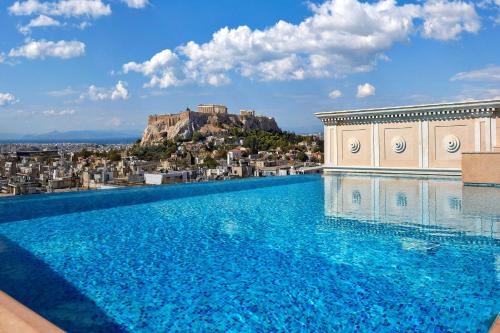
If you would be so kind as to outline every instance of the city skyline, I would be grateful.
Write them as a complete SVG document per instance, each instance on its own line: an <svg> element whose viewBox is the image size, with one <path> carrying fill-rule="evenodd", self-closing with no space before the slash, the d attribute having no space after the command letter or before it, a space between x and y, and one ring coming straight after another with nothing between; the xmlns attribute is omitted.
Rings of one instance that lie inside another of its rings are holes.
<svg viewBox="0 0 500 333"><path fill-rule="evenodd" d="M174 113L201 103L218 103L227 105L232 114L247 108L275 118L282 129L300 132L313 132L321 129L313 113L338 109L414 104L500 97L500 67L496 55L500 47L495 41L500 32L500 1L358 1L354 0L249 2L236 4L230 1L202 2L139 0L80 0L52 1L31 0L27 1L4 1L0 8L0 133L33 134L54 131L86 130L143 131L149 114Z"/></svg>

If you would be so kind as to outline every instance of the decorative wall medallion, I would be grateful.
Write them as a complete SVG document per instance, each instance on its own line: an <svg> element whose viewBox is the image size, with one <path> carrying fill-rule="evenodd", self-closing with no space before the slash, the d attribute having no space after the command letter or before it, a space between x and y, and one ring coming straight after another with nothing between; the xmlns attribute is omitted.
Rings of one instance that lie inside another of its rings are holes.
<svg viewBox="0 0 500 333"><path fill-rule="evenodd" d="M406 149L406 142L404 138L400 136L397 136L392 139L391 143L393 151L397 153L403 153Z"/></svg>
<svg viewBox="0 0 500 333"><path fill-rule="evenodd" d="M348 140L348 145L350 149L351 153L358 153L360 149L360 142L357 138L353 137Z"/></svg>
<svg viewBox="0 0 500 333"><path fill-rule="evenodd" d="M458 151L460 148L461 143L459 139L459 138L454 135L446 135L443 141L445 146L446 151L450 153L454 153Z"/></svg>

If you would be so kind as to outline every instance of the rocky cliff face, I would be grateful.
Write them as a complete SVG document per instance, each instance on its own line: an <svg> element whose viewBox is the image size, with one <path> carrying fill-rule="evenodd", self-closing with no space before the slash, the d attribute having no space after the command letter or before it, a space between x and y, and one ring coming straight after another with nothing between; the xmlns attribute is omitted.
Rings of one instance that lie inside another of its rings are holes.
<svg viewBox="0 0 500 333"><path fill-rule="evenodd" d="M159 116L154 119L149 121L148 125L144 132L141 143L147 145L160 143L165 139L172 139L179 137L186 139L190 138L194 132L199 131L205 134L214 134L223 132L233 127L243 128L247 129L260 130L272 132L273 131L277 132L281 131L274 118L262 116L241 116L230 114L211 114L195 112L191 112L174 123L170 122L166 119Z"/></svg>

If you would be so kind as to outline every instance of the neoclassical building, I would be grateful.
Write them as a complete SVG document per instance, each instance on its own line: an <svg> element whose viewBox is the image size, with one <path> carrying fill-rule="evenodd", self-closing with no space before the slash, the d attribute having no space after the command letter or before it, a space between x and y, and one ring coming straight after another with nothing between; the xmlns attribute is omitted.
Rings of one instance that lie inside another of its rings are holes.
<svg viewBox="0 0 500 333"><path fill-rule="evenodd" d="M500 99L478 101L367 109L349 110L315 113L324 124L325 154L325 171L371 172L376 173L406 173L459 175L461 171L462 153L477 152L500 152Z"/></svg>

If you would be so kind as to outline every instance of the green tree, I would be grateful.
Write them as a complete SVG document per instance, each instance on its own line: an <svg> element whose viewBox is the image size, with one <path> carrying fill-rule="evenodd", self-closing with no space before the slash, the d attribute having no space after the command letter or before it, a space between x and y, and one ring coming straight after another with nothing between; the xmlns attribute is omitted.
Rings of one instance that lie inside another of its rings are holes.
<svg viewBox="0 0 500 333"><path fill-rule="evenodd" d="M301 151L297 153L296 158L298 160L302 162L306 162L308 160L308 156L303 152Z"/></svg>
<svg viewBox="0 0 500 333"><path fill-rule="evenodd" d="M117 162L121 160L121 155L119 151L112 149L108 154L108 158L110 161Z"/></svg>
<svg viewBox="0 0 500 333"><path fill-rule="evenodd" d="M201 132L197 131L193 133L192 138L192 142L198 142L203 141L205 137L204 136Z"/></svg>
<svg viewBox="0 0 500 333"><path fill-rule="evenodd" d="M215 154L215 158L218 159L226 158L227 156L227 150L223 149L218 149L220 150L217 150Z"/></svg>
<svg viewBox="0 0 500 333"><path fill-rule="evenodd" d="M214 159L212 157L208 157L204 159L204 166L211 169L214 168L216 168L218 166L218 162Z"/></svg>
<svg viewBox="0 0 500 333"><path fill-rule="evenodd" d="M135 156L141 160L152 161L157 161L161 159L168 159L171 155L177 151L177 145L174 141L165 139L161 144L146 146L139 144L135 143L131 149L131 155Z"/></svg>
<svg viewBox="0 0 500 333"><path fill-rule="evenodd" d="M253 154L257 153L259 149L259 141L257 137L255 136L249 136L245 138L244 137L243 146L250 149Z"/></svg>

